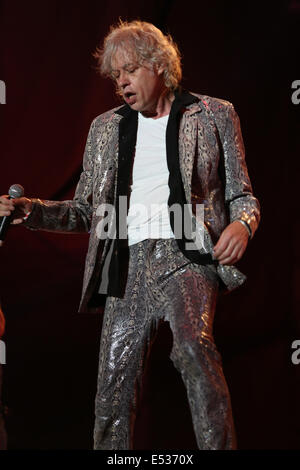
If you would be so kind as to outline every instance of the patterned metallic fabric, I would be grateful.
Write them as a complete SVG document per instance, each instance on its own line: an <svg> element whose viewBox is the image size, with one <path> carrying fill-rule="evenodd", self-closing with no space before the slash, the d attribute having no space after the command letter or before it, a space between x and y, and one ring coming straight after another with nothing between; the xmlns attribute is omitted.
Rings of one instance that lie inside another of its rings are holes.
<svg viewBox="0 0 300 470"><path fill-rule="evenodd" d="M129 247L129 263L125 297L107 297L101 339L98 384L95 410L94 449L132 449L132 433L142 376L147 357L160 322L168 320L173 336L171 359L181 375L186 388L196 438L199 449L235 449L236 444L229 393L223 374L221 360L212 336L212 326L219 284L231 290L242 284L246 277L234 266L210 265L202 266L189 261L178 247L176 240L153 240L149 239ZM244 221L250 228L253 237L261 217L259 203L253 195L245 161L244 149L239 119L230 102L197 94L198 101L183 108L180 121L178 146L180 170L187 204L204 204L204 221L197 220L204 231L203 253L213 254L213 247L226 226L237 219ZM34 199L32 212L24 224L30 228L64 232L90 232L89 249L87 253L80 311L93 311L89 303L98 289L110 245L109 239L100 241L98 228L103 217L96 211L101 204L116 204L117 175L119 150L119 130L122 117L116 108L98 116L91 125L84 154L83 169L73 200L59 202ZM197 213L194 211L192 222L195 226Z"/></svg>
<svg viewBox="0 0 300 470"><path fill-rule="evenodd" d="M183 110L179 129L179 155L181 172L187 203L195 203L204 204L204 251L210 254L219 236L228 223L238 219L244 220L250 227L253 236L257 228L260 216L259 203L253 195L245 161L244 149L238 116L230 102L202 95L196 95L199 101L188 106ZM84 154L83 171L73 200L60 202L35 199L32 212L24 224L32 228L65 232L90 231L89 249L86 260L80 311L92 312L89 302L97 288L106 256L109 250L109 239L101 243L96 230L103 217L95 212L100 204L109 203L115 205L118 156L119 121L123 118L113 109L95 118L91 125ZM244 283L245 277L235 266L225 266L219 265L217 269L218 276L229 291ZM225 180L225 188L219 174L219 165L221 152L223 153Z"/></svg>
<svg viewBox="0 0 300 470"><path fill-rule="evenodd" d="M95 404L94 448L110 450L131 449L133 428L143 372L150 349L161 321L168 321L173 335L173 345L170 357L179 372L185 385L192 416L195 435L199 449L234 449L236 445L230 398L222 369L221 358L216 348L212 334L213 320L218 290L218 275L214 266L200 266L191 262L183 255L174 239L158 240L149 239L130 246L128 276L126 290L124 298L108 297L106 302L100 348L98 387Z"/></svg>

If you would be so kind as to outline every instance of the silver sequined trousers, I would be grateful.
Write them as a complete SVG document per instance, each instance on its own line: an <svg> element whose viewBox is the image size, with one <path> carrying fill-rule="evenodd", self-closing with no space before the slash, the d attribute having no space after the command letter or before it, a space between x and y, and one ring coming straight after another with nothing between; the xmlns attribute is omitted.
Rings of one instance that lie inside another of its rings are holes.
<svg viewBox="0 0 300 470"><path fill-rule="evenodd" d="M213 320L218 290L218 280L215 268L211 266L198 266L187 259L180 251L175 239L147 239L130 247L128 274L125 294L123 298L108 297L106 303L101 336L98 381L95 408L94 449L119 450L132 449L132 439L138 393L141 386L143 372L148 354L160 322L164 320L169 322L173 337L173 344L170 357L182 377L187 393L198 449L235 449L235 437L229 392L223 373L220 355L217 350L212 336Z"/></svg>

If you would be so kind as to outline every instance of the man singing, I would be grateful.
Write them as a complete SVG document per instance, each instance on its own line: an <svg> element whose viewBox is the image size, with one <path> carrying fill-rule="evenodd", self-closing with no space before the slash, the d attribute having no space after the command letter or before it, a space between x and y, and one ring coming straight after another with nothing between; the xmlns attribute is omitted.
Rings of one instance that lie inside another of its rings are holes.
<svg viewBox="0 0 300 470"><path fill-rule="evenodd" d="M231 290L243 283L246 277L233 266L242 256L259 223L259 204L253 194L245 163L243 142L238 117L230 102L185 91L180 86L181 74L180 55L171 37L165 35L152 24L138 21L121 22L111 30L96 53L101 73L113 80L125 104L99 116L92 122L85 150L82 173L73 201L51 201L22 198L9 201L6 196L0 197L0 216L13 214L14 221L29 227L54 231L91 232L87 257L80 311L98 310L105 299L105 306L100 348L98 384L95 406L94 449L131 449L134 422L139 390L147 356L160 323L168 320L173 336L171 359L181 375L186 388L198 449L235 449L236 445L230 398L212 333L217 294L220 288Z"/></svg>

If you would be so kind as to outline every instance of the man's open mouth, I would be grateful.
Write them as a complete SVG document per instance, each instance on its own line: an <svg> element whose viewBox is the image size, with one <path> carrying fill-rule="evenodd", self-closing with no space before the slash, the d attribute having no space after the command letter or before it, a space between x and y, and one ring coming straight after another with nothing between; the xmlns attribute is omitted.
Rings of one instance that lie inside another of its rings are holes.
<svg viewBox="0 0 300 470"><path fill-rule="evenodd" d="M136 94L132 92L127 92L124 94L124 98L127 104L131 105L135 103L136 99Z"/></svg>

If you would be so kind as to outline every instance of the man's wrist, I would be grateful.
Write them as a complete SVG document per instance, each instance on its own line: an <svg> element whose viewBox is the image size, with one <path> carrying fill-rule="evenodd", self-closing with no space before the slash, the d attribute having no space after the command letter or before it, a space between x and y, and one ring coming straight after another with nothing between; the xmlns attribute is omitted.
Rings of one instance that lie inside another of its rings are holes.
<svg viewBox="0 0 300 470"><path fill-rule="evenodd" d="M252 237L252 231L250 225L248 223L241 219L236 219L236 221L240 222L247 230L248 231L249 239L253 238Z"/></svg>

